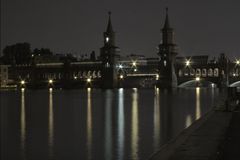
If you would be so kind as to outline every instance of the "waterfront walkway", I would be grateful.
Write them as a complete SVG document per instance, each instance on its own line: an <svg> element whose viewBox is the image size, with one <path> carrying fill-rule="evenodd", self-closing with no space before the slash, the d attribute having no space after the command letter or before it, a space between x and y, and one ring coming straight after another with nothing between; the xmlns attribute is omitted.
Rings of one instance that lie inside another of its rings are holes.
<svg viewBox="0 0 240 160"><path fill-rule="evenodd" d="M239 107L234 109L234 111L227 111L219 110L210 112L199 120L193 123L194 124L184 131L177 137L161 148L161 150L152 155L150 159L153 160L210 160L235 160L240 159L240 116Z"/></svg>
<svg viewBox="0 0 240 160"><path fill-rule="evenodd" d="M227 132L225 142L224 142L220 151L221 155L219 159L220 160L236 160L240 159L240 114L239 107L234 113L233 111L233 116L229 126L229 128Z"/></svg>

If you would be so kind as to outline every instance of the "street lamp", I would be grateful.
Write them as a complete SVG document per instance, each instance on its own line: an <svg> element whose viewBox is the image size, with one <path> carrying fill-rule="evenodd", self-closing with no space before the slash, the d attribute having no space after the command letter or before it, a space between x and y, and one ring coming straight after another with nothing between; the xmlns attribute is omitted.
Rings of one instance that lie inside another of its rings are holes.
<svg viewBox="0 0 240 160"><path fill-rule="evenodd" d="M20 85L22 85L26 84L25 83L24 79L23 81L22 79L20 83L22 84Z"/></svg>
<svg viewBox="0 0 240 160"><path fill-rule="evenodd" d="M236 63L238 66L240 64L240 60L237 60Z"/></svg>
<svg viewBox="0 0 240 160"><path fill-rule="evenodd" d="M90 83L91 82L91 78L87 78L87 82Z"/></svg>
<svg viewBox="0 0 240 160"><path fill-rule="evenodd" d="M137 64L136 61L133 61L132 64L133 67L136 67Z"/></svg>
<svg viewBox="0 0 240 160"><path fill-rule="evenodd" d="M190 60L186 60L186 63L185 61L186 66L190 66Z"/></svg>
<svg viewBox="0 0 240 160"><path fill-rule="evenodd" d="M120 75L120 79L123 79L125 77L122 75Z"/></svg>
<svg viewBox="0 0 240 160"><path fill-rule="evenodd" d="M51 84L53 84L53 80L51 79L49 79L48 83Z"/></svg>
<svg viewBox="0 0 240 160"><path fill-rule="evenodd" d="M200 81L200 77L196 77L196 80L197 82Z"/></svg>

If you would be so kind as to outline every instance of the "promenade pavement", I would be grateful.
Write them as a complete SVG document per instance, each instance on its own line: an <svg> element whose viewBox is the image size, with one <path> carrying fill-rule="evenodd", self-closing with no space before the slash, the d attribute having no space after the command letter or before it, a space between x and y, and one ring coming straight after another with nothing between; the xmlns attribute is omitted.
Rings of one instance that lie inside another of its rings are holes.
<svg viewBox="0 0 240 160"><path fill-rule="evenodd" d="M173 140L161 148L161 150L157 152L150 157L150 160L240 160L240 114L239 110L230 111L216 110L209 113L196 122L177 137Z"/></svg>

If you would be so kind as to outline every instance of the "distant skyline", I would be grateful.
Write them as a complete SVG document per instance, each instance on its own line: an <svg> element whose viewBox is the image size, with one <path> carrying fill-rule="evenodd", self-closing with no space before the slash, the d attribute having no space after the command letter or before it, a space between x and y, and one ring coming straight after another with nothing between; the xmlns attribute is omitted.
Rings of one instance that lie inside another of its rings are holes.
<svg viewBox="0 0 240 160"><path fill-rule="evenodd" d="M229 1L225 0L213 0L209 1L191 0L186 0L182 1L176 0L146 0L142 1L134 0L88 0L71 0L67 1L61 0L56 1L38 0L1 0L1 53L4 46L22 42L29 42L32 48L49 48L55 53L90 54L93 49L99 56L99 48L103 46L103 32L107 29L108 11L112 11L112 20L113 28L116 33L116 44L121 50L121 55L134 54L142 54L148 57L157 57L157 47L161 40L161 29L163 25L165 17L165 7L169 8L170 25L174 28L176 41L179 48L179 55L183 56L196 55L204 55L217 56L224 51L231 59L240 58L240 22L239 18L240 12L239 8L240 1L236 0Z"/></svg>

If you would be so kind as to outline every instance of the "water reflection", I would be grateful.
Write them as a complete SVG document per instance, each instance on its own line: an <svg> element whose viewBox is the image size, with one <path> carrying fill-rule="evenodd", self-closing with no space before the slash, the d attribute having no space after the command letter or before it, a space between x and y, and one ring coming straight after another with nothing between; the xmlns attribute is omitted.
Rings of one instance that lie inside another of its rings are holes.
<svg viewBox="0 0 240 160"><path fill-rule="evenodd" d="M91 155L92 145L92 110L91 106L92 108L91 103L91 88L88 88L87 91L87 149L88 155L87 153L88 159L92 159Z"/></svg>
<svg viewBox="0 0 240 160"><path fill-rule="evenodd" d="M25 113L26 115L25 110L25 90L23 87L21 90L21 108L20 123L20 130L21 144L21 148L22 158L25 159L26 159L26 154L25 156L26 152L25 150L26 140L26 117Z"/></svg>
<svg viewBox="0 0 240 160"><path fill-rule="evenodd" d="M160 101L159 92L159 88L156 88L155 90L154 105L154 127L153 138L154 148L158 148L159 147L160 137Z"/></svg>
<svg viewBox="0 0 240 160"><path fill-rule="evenodd" d="M125 121L124 112L124 93L122 88L118 90L118 159L120 160L124 159L124 138L125 140L124 131L124 119Z"/></svg>
<svg viewBox="0 0 240 160"><path fill-rule="evenodd" d="M106 90L105 96L105 100L106 104L105 105L105 160L111 160L112 158L112 107L111 109L112 105L112 90Z"/></svg>
<svg viewBox="0 0 240 160"><path fill-rule="evenodd" d="M200 118L201 116L200 100L200 89L198 86L196 89L196 112L195 117L196 115L196 120Z"/></svg>
<svg viewBox="0 0 240 160"><path fill-rule="evenodd" d="M131 148L132 152L131 155L133 160L137 160L138 158L138 144L139 138L138 131L139 133L138 122L138 89L136 88L134 88L132 94L132 118L131 135Z"/></svg>
<svg viewBox="0 0 240 160"><path fill-rule="evenodd" d="M49 113L48 117L49 115L48 120L49 120L48 123L48 138L49 154L49 158L52 159L53 159L53 154L54 156L53 152L54 140L54 116L53 107L53 103L52 88L49 88Z"/></svg>

